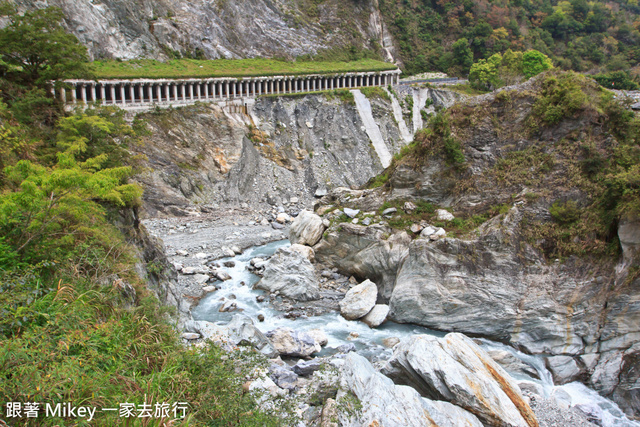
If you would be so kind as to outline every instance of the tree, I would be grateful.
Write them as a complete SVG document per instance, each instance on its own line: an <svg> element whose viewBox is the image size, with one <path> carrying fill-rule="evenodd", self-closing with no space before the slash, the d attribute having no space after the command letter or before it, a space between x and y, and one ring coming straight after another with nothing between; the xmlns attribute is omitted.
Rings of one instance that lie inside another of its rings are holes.
<svg viewBox="0 0 640 427"><path fill-rule="evenodd" d="M64 17L61 9L52 7L26 12L22 15L18 14L15 9L3 2L0 6L0 13L8 18L9 24L0 30L0 43L2 47L0 55L0 68L5 77L24 87L29 88L36 86L43 88L48 86L50 81L85 77L89 75L88 69L86 64L87 56L86 48L80 44L76 37L66 32L62 25Z"/></svg>
<svg viewBox="0 0 640 427"><path fill-rule="evenodd" d="M460 68L460 72L464 74L468 74L470 68L473 64L473 54L469 46L469 41L465 38L461 38L454 43L452 47L453 55L453 63Z"/></svg>
<svg viewBox="0 0 640 427"><path fill-rule="evenodd" d="M498 52L487 59L488 60L481 59L471 67L469 75L469 81L472 87L483 90L491 90L500 86L500 81L498 72L498 68L502 61L502 57Z"/></svg>
<svg viewBox="0 0 640 427"><path fill-rule="evenodd" d="M527 50L522 56L522 72L526 79L528 79L542 72L553 68L552 60L542 53L536 50Z"/></svg>

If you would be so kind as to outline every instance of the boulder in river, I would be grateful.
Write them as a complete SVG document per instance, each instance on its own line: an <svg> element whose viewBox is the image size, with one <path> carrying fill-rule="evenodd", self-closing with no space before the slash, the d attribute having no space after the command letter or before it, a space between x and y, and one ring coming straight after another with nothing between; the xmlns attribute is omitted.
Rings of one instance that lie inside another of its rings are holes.
<svg viewBox="0 0 640 427"><path fill-rule="evenodd" d="M457 333L449 333L443 338L427 335L415 335L403 340L395 347L393 355L382 371L397 383L410 385L427 398L448 401L473 413L485 424L499 426L538 427L538 422L536 416L524 398L516 382L488 354L465 335Z"/></svg>
<svg viewBox="0 0 640 427"><path fill-rule="evenodd" d="M322 219L318 215L303 209L291 224L289 240L293 244L297 243L303 245L313 246L320 240L325 229Z"/></svg>
<svg viewBox="0 0 640 427"><path fill-rule="evenodd" d="M321 350L321 346L317 343L313 337L305 332L297 331L290 328L284 327L267 332L266 336L270 339L274 347L280 355L284 356L299 357L306 358Z"/></svg>
<svg viewBox="0 0 640 427"><path fill-rule="evenodd" d="M455 427L462 426L477 427L483 426L479 420L471 413L450 403L434 401L423 397L413 388L401 385L395 385L392 380L377 372L368 360L355 353L350 353L346 356L341 372L340 383L341 387L336 399L340 404L341 414L340 425L389 426L420 427L424 426ZM343 419L349 416L344 412L349 401L345 397L347 392L354 394L363 406L357 420Z"/></svg>
<svg viewBox="0 0 640 427"><path fill-rule="evenodd" d="M262 278L255 286L256 288L279 293L290 298L301 301L306 301L318 299L320 297L318 283L313 266L307 258L299 252L286 248L281 248L274 254L266 264Z"/></svg>
<svg viewBox="0 0 640 427"><path fill-rule="evenodd" d="M304 255L309 261L313 262L315 258L315 254L314 249L308 246L298 244L294 244L290 246L290 250L296 251Z"/></svg>
<svg viewBox="0 0 640 427"><path fill-rule="evenodd" d="M379 326L384 323L386 319L389 312L389 306L385 304L378 304L373 307L369 313L364 316L361 320L365 323L371 328L375 328Z"/></svg>
<svg viewBox="0 0 640 427"><path fill-rule="evenodd" d="M228 324L223 326L204 321L189 321L185 323L185 330L188 332L198 333L204 339L208 339L228 349L232 349L233 346L244 345L250 345L268 357L276 357L278 353L264 334L256 328L250 318L241 314L236 314Z"/></svg>
<svg viewBox="0 0 640 427"><path fill-rule="evenodd" d="M339 304L341 313L344 318L350 320L358 319L370 312L375 305L378 293L377 285L369 280L365 280L365 281L349 290L346 294L344 298Z"/></svg>

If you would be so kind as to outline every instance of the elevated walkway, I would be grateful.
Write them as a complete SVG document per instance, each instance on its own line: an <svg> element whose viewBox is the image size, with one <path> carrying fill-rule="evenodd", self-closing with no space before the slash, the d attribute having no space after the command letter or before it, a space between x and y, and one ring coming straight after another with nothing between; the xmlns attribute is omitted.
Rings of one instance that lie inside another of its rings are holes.
<svg viewBox="0 0 640 427"><path fill-rule="evenodd" d="M398 84L399 80L400 70L373 72L360 72L325 75L272 76L236 78L174 79L100 80L65 80L66 88L57 91L52 89L54 97L60 99L70 108L95 102L104 105L114 105L127 110L142 111L157 107L165 108L189 105L198 102L225 102L269 95L273 96L307 92L370 87L382 87Z"/></svg>

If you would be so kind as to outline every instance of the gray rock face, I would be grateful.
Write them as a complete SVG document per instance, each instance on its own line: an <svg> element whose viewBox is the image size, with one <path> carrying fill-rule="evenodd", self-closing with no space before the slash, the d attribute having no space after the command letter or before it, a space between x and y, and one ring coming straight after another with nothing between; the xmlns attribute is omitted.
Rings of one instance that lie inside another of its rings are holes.
<svg viewBox="0 0 640 427"><path fill-rule="evenodd" d="M549 369L553 376L554 384L563 384L574 381L578 379L582 371L576 362L574 358L567 356L553 356L544 360L548 369Z"/></svg>
<svg viewBox="0 0 640 427"><path fill-rule="evenodd" d="M393 356L384 367L382 372L399 383L411 385L423 395L429 398L448 401L473 413L481 420L489 425L533 427L538 425L535 415L524 399L516 382L483 350L463 334L451 333L443 338L425 335L417 335L404 340L395 347Z"/></svg>
<svg viewBox="0 0 640 427"><path fill-rule="evenodd" d="M297 375L304 376L308 376L322 367L322 361L315 359L313 360L300 362L293 366L293 370Z"/></svg>
<svg viewBox="0 0 640 427"><path fill-rule="evenodd" d="M618 234L625 261L629 262L635 258L640 257L640 219L638 218L624 217L626 218L621 219L618 230Z"/></svg>
<svg viewBox="0 0 640 427"><path fill-rule="evenodd" d="M284 367L278 366L272 366L269 371L270 373L269 377L273 380L278 387L289 390L292 390L296 388L298 380L298 375L291 370Z"/></svg>
<svg viewBox="0 0 640 427"><path fill-rule="evenodd" d="M345 295L344 299L340 301L339 305L342 316L349 320L359 319L369 313L374 306L376 301L378 292L376 284L368 280L365 281L349 290Z"/></svg>
<svg viewBox="0 0 640 427"><path fill-rule="evenodd" d="M328 231L328 235L315 247L316 259L320 262L337 267L342 274L367 278L379 285L378 291L381 302L387 302L391 296L397 272L401 263L408 254L411 239L406 232L392 235L387 241L382 238L390 229L380 225L365 226L343 223L339 232L337 226L332 226Z"/></svg>
<svg viewBox="0 0 640 427"><path fill-rule="evenodd" d="M442 330L457 330L496 338L524 346L529 352L572 355L585 351L585 342L595 342L597 338L597 317L592 315L601 308L602 295L591 279L579 280L574 277L557 275L550 270L524 270L517 252L513 247L511 230L519 214L517 210L512 210L505 219L494 218L483 225L483 234L475 240L443 239L434 242L418 239L413 241L398 273L390 303L391 311L390 318L400 322L416 323Z"/></svg>
<svg viewBox="0 0 640 427"><path fill-rule="evenodd" d="M361 320L365 323L371 328L375 328L381 325L386 319L389 312L389 306L384 304L376 304L369 313L364 316Z"/></svg>
<svg viewBox="0 0 640 427"><path fill-rule="evenodd" d="M259 351L269 357L276 357L278 353L264 334L254 326L253 321L248 317L237 313L227 325L221 326L205 321L187 321L184 326L186 331L199 334L204 339L208 339L225 347L243 345L251 345Z"/></svg>
<svg viewBox="0 0 640 427"><path fill-rule="evenodd" d="M320 297L318 286L318 281L315 275L315 270L307 258L299 252L286 249L279 249L270 259L266 264L262 279L255 286L259 289L263 289L272 292L279 291L282 295L296 300L305 301L317 299Z"/></svg>
<svg viewBox="0 0 640 427"><path fill-rule="evenodd" d="M353 17L344 23L345 28L353 28L360 44L373 38L390 53L394 51L391 39L381 25L371 25L369 21L380 15L376 3L368 1L356 4L349 4L349 14L340 14L336 6L324 5L318 8L317 18L306 16L307 9L298 7L298 3L282 4L260 0L213 2L202 0L183 2L176 0L145 0L138 2L109 0L96 4L88 0L55 0L44 3L33 0L20 0L16 2L20 8L38 8L44 5L61 7L67 16L66 27L86 45L93 57L115 57L125 59L145 57L167 59L167 51L173 51L188 57L199 51L207 58L241 58L261 56L280 56L290 58L306 54L312 54L329 47L351 45L353 33L334 23L337 15L344 20L346 16ZM329 34L321 30L325 25L331 25L336 29ZM296 26L290 24L291 18L296 20Z"/></svg>
<svg viewBox="0 0 640 427"><path fill-rule="evenodd" d="M434 425L445 427L470 426L479 427L483 424L472 414L458 407L446 402L433 401L422 397L411 387L396 385L388 378L376 371L368 360L354 353L349 353L345 358L340 381L342 390L347 390L354 394L362 404L362 411L357 420L349 420L345 414L341 414L340 425L395 426L413 426L420 427ZM340 401L343 392L339 392L336 400Z"/></svg>
<svg viewBox="0 0 640 427"><path fill-rule="evenodd" d="M321 347L312 336L304 332L296 331L290 328L280 328L268 332L266 335L271 341L274 347L279 354L285 356L309 358L312 354L320 351Z"/></svg>
<svg viewBox="0 0 640 427"><path fill-rule="evenodd" d="M330 182L332 186L361 186L383 169L375 151L371 148L368 135L362 128L362 121L355 107L351 104L319 94L298 97L258 98L251 111L252 122L268 139L268 145L254 145L248 137L248 116L227 113L218 105L196 105L169 112L162 119L152 114L145 114L144 119L149 125L152 134L144 139L144 143L134 148L136 153L147 157L146 165L152 172L136 178L145 186L144 207L150 216L183 211L194 200L200 204L239 205L246 202L253 208L297 196L304 205L315 200L314 191ZM391 114L391 104L384 99L372 98L373 112L388 149L392 154L398 152L403 145L398 135L398 126ZM309 128L305 125L307 121L324 125Z"/></svg>
<svg viewBox="0 0 640 427"><path fill-rule="evenodd" d="M291 225L289 239L292 244L296 244L312 246L316 244L320 240L325 229L321 218L317 215L307 210L302 210Z"/></svg>
<svg viewBox="0 0 640 427"><path fill-rule="evenodd" d="M487 352L491 358L506 370L513 373L513 372L539 379L539 374L537 370L516 357L510 352L506 350L492 350ZM519 383L521 390L523 386Z"/></svg>

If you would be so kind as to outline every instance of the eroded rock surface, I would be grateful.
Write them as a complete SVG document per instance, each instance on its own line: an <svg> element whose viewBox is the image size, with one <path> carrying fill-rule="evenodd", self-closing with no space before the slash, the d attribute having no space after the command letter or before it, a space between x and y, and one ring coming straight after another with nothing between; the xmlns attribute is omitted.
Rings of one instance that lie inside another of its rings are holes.
<svg viewBox="0 0 640 427"><path fill-rule="evenodd" d="M523 397L517 384L488 354L463 334L451 333L443 338L425 335L419 335L403 340L394 349L394 353L382 372L400 383L410 385L420 392L423 396L433 399L448 401L473 413L488 425L533 427L538 425L535 415Z"/></svg>
<svg viewBox="0 0 640 427"><path fill-rule="evenodd" d="M270 259L266 264L262 278L255 286L256 288L279 293L285 296L296 300L305 301L318 299L320 296L318 286L318 280L315 274L315 270L309 260L302 254L294 250L286 249L279 249Z"/></svg>
<svg viewBox="0 0 640 427"><path fill-rule="evenodd" d="M368 360L354 353L349 353L345 359L340 378L341 388L354 394L362 404L362 411L357 420L349 420L342 414L341 425L415 426L419 427L436 425L443 427L455 427L462 426L479 427L483 424L472 414L456 406L446 402L435 401L421 397L416 390L408 386L396 385L388 378L376 371ZM337 393L340 401L341 393Z"/></svg>

